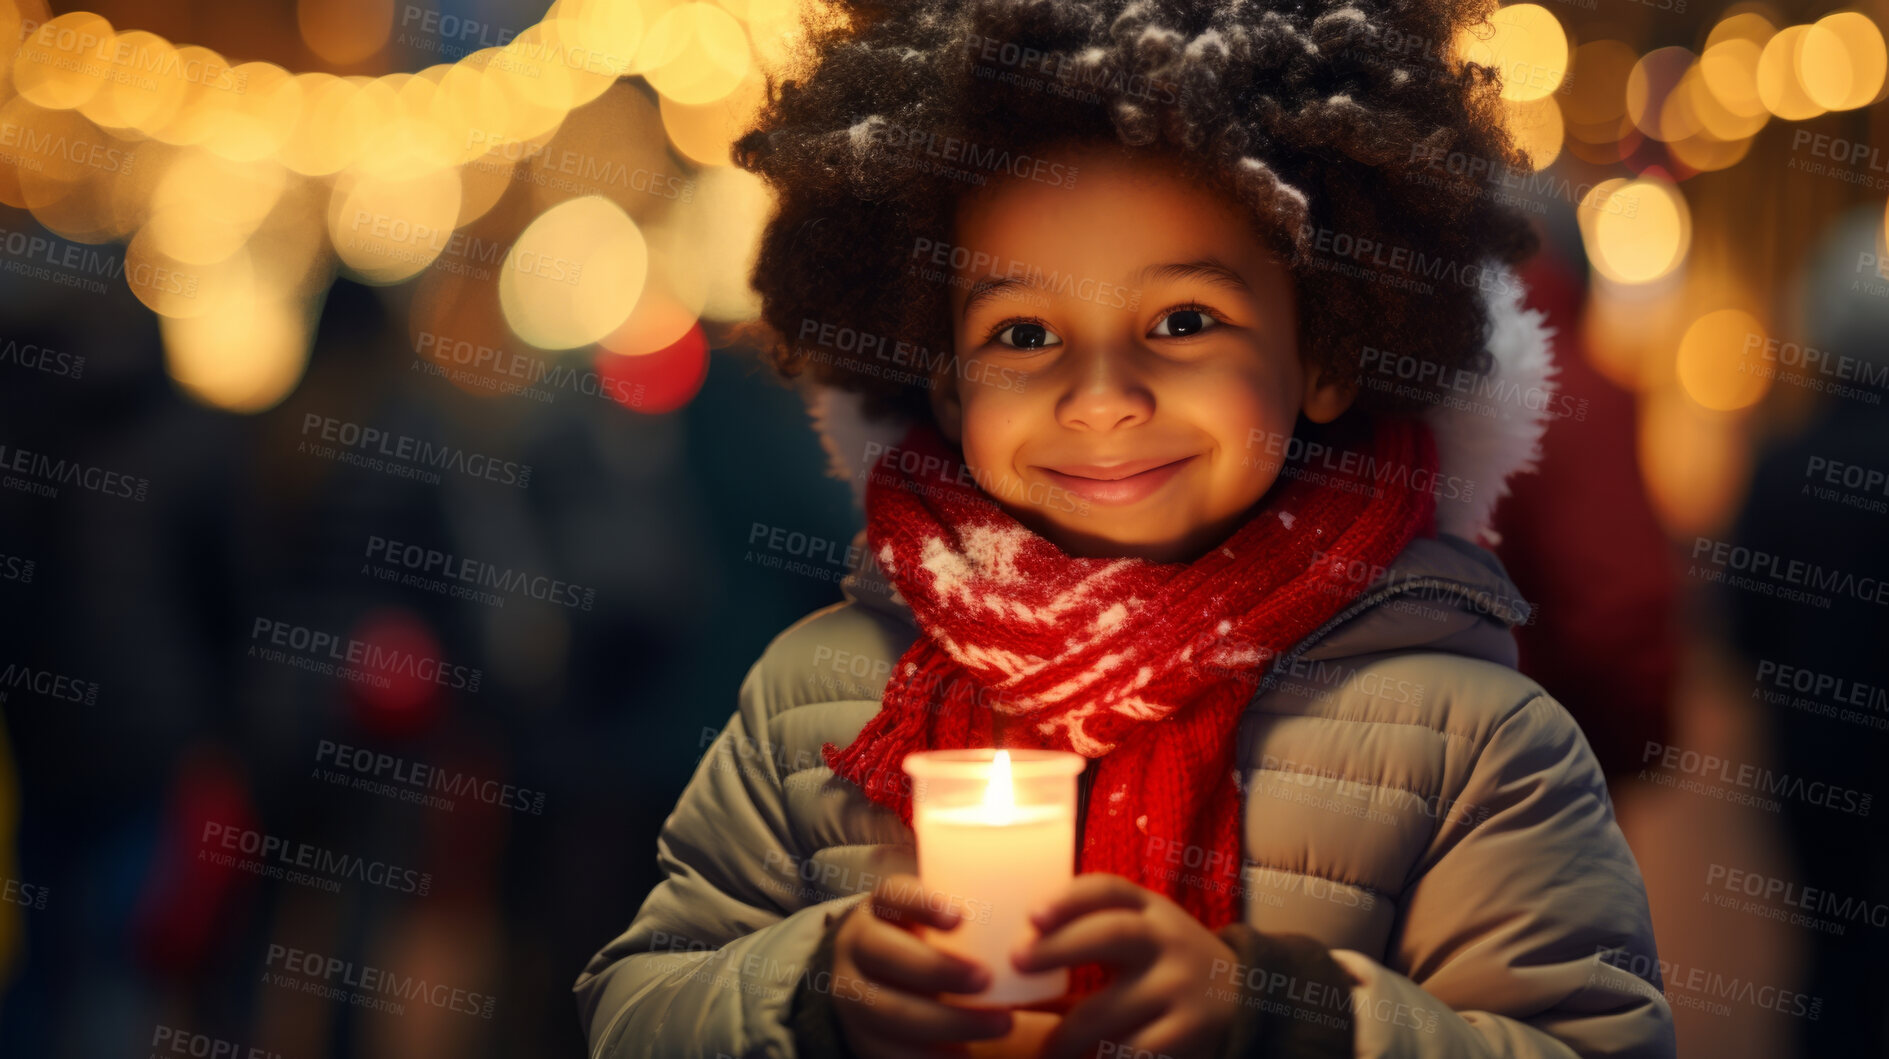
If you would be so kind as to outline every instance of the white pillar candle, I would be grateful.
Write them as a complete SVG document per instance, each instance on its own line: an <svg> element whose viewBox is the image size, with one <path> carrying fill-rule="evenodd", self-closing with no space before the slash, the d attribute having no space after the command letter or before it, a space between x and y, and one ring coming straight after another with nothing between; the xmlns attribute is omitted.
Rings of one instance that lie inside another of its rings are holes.
<svg viewBox="0 0 1889 1059"><path fill-rule="evenodd" d="M992 985L977 994L945 994L945 999L992 1006L1034 1003L1059 997L1067 991L1067 967L1025 975L1011 965L1010 954L1037 933L1027 917L1030 910L1065 892L1074 878L1076 778L1086 764L1082 756L1057 750L983 750L917 752L906 757L903 768L914 779L913 809L920 882L940 894L960 915L958 926L946 932L924 927L923 936L937 948L977 961L992 973Z"/></svg>

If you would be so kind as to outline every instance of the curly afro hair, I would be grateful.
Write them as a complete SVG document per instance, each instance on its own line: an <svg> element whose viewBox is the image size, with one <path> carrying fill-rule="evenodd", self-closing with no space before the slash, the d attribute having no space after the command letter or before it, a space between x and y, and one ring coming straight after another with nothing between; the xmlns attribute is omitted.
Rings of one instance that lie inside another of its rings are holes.
<svg viewBox="0 0 1889 1059"><path fill-rule="evenodd" d="M767 101L733 150L737 165L762 177L777 197L750 280L762 300L761 319L744 331L783 378L802 376L865 395L867 415L929 416L925 373L890 370L884 351L900 342L947 354L953 349L947 287L906 266L917 247L949 245L958 200L1019 159L1064 141L1093 139L1158 153L1240 205L1294 278L1301 321L1301 356L1341 381L1358 382L1366 348L1435 364L1419 377L1453 377L1453 369L1487 371L1488 291L1537 247L1526 220L1489 194L1489 175L1527 166L1501 124L1497 71L1455 59L1450 43L1462 29L1483 24L1495 0L902 0L888 3L818 0L802 14L802 44L787 69L769 74ZM1407 388L1365 386L1356 407L1371 413L1410 413L1428 401ZM863 338L822 345L802 338L834 323Z"/></svg>

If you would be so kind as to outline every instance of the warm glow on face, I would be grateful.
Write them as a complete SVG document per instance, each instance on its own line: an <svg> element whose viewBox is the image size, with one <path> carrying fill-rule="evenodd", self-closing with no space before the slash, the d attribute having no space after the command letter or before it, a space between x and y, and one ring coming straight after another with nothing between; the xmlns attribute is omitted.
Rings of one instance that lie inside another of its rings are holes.
<svg viewBox="0 0 1889 1059"><path fill-rule="evenodd" d="M1231 533L1284 469L1282 441L1292 436L1308 389L1299 349L1296 291L1291 275L1254 236L1235 204L1204 191L1156 155L1084 144L1043 152L1049 163L1075 167L1082 177L1072 187L1004 176L961 205L942 274L953 277L949 294L956 360L946 384L958 398L961 450L980 487L1016 519L1072 555L1130 555L1166 563L1196 556ZM1113 503L1086 499L1082 480L1134 462L1177 467L1152 490ZM1213 261L1233 274L1161 270L1161 266ZM992 277L1015 279L970 297L971 286Z"/></svg>

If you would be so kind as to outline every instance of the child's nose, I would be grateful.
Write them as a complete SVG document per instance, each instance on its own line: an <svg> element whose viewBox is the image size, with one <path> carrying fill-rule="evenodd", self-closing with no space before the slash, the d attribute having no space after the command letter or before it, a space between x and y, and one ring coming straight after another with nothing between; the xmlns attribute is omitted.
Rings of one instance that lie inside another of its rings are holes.
<svg viewBox="0 0 1889 1059"><path fill-rule="evenodd" d="M1153 415L1154 394L1124 355L1111 351L1095 351L1082 360L1077 377L1069 383L1069 390L1058 403L1058 420L1066 427L1101 432L1130 427L1144 422Z"/></svg>

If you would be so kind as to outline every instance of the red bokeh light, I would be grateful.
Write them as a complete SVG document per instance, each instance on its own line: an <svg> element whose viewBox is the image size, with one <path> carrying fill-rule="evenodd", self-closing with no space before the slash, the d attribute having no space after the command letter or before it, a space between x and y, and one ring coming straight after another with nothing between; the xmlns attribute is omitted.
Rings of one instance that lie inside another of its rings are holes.
<svg viewBox="0 0 1889 1059"><path fill-rule="evenodd" d="M699 392L706 378L708 366L708 345L699 321L674 343L648 354L623 355L606 348L598 348L594 363L599 375L611 381L610 393L618 402L635 411L648 414L661 414L683 407Z"/></svg>

